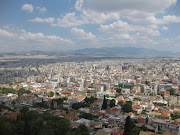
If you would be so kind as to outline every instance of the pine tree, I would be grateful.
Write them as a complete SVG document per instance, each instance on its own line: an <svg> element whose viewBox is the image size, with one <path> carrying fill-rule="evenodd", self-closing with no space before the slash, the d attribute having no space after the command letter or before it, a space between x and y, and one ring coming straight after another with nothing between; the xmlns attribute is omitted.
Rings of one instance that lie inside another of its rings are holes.
<svg viewBox="0 0 180 135"><path fill-rule="evenodd" d="M103 106L102 104L102 109L107 109L107 99L106 99L104 94Z"/></svg>
<svg viewBox="0 0 180 135"><path fill-rule="evenodd" d="M122 135L133 135L133 124L129 115L126 119L125 127L124 134Z"/></svg>

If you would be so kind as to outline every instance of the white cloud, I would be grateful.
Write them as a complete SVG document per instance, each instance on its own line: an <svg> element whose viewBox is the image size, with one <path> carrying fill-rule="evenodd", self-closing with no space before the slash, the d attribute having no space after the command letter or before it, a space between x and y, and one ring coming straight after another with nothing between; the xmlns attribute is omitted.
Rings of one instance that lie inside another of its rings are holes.
<svg viewBox="0 0 180 135"><path fill-rule="evenodd" d="M139 32L147 34L153 36L160 36L160 34L158 30L155 30L152 28L145 27L136 25L129 24L126 22L124 22L120 20L118 20L118 21L108 25L101 25L100 27L100 31L104 32L109 34L116 35L120 33L123 34L131 32Z"/></svg>
<svg viewBox="0 0 180 135"><path fill-rule="evenodd" d="M40 13L44 13L48 10L44 7L41 7L37 6L36 8Z"/></svg>
<svg viewBox="0 0 180 135"><path fill-rule="evenodd" d="M84 7L88 8L102 12L107 11L120 11L129 9L130 10L135 10L147 12L156 13L163 12L164 10L165 9L170 7L171 6L176 4L177 2L177 0L163 0L163 2L162 4L162 0L150 0L152 1L144 0L132 0L134 1L126 0L93 0L84 0Z"/></svg>
<svg viewBox="0 0 180 135"><path fill-rule="evenodd" d="M109 25L102 25L100 26L100 30L104 31L102 32L112 33L116 33L121 32L126 33L127 32L134 31L134 29L126 22L124 22L120 20L118 21L113 23Z"/></svg>
<svg viewBox="0 0 180 135"><path fill-rule="evenodd" d="M129 34L120 34L119 36L120 38L129 39L131 38Z"/></svg>
<svg viewBox="0 0 180 135"><path fill-rule="evenodd" d="M34 8L35 7L31 4L24 4L21 8L22 10L27 11L31 13L33 12Z"/></svg>
<svg viewBox="0 0 180 135"><path fill-rule="evenodd" d="M163 26L161 29L161 30L166 31L168 30L168 27Z"/></svg>
<svg viewBox="0 0 180 135"><path fill-rule="evenodd" d="M5 30L0 29L0 37L14 37L15 35L14 34L9 32Z"/></svg>
<svg viewBox="0 0 180 135"><path fill-rule="evenodd" d="M119 18L119 14L117 12L109 13L98 12L93 10L83 10L82 13L82 17L86 20L88 20L88 23L99 24L109 20L111 21L114 20L118 20Z"/></svg>
<svg viewBox="0 0 180 135"><path fill-rule="evenodd" d="M150 29L146 29L145 32L150 35L155 36L160 36L160 32L158 30Z"/></svg>
<svg viewBox="0 0 180 135"><path fill-rule="evenodd" d="M175 23L179 23L180 21L180 16L170 15L166 15L168 16L164 16L161 18L157 18L153 16L150 16L146 18L147 23L146 21L146 23L153 24L162 24Z"/></svg>
<svg viewBox="0 0 180 135"><path fill-rule="evenodd" d="M75 9L80 11L82 8L83 4L83 0L77 0L75 4Z"/></svg>
<svg viewBox="0 0 180 135"><path fill-rule="evenodd" d="M170 23L168 22L173 23L179 23L180 21L180 16L176 17L178 16L173 15L169 15L167 16L163 16L163 19L164 23Z"/></svg>
<svg viewBox="0 0 180 135"><path fill-rule="evenodd" d="M35 17L37 18L35 18L28 21L34 22L45 23L54 23L55 19L52 17L42 19L44 18Z"/></svg>
<svg viewBox="0 0 180 135"><path fill-rule="evenodd" d="M96 38L96 36L91 33L92 32L86 33L83 29L73 28L72 27L71 32L76 38L77 38L81 40L92 40Z"/></svg>
<svg viewBox="0 0 180 135"><path fill-rule="evenodd" d="M155 15L159 14L160 13L164 13L166 9L174 5L176 5L177 1L178 0L164 0L162 5L162 0L153 0L149 1L143 0L135 0L131 1L127 0L111 0L113 1L105 0L76 0L75 9L76 9L82 13L82 17L87 19L89 24L90 23L95 23L100 24L105 22L109 20L111 21L113 20L117 20L120 18L125 18L131 21L132 23L140 25L145 25L152 28L158 28L158 26L157 25L165 23L178 22L179 19L174 16L168 16L161 19L156 18ZM168 20L171 18L171 21Z"/></svg>
<svg viewBox="0 0 180 135"><path fill-rule="evenodd" d="M44 51L59 50L68 49L74 45L73 41L69 39L65 39L55 35L49 35L47 36L40 32L41 33L36 33L28 32L24 30L19 30L15 33L16 32L11 32L6 30L0 29L0 42L2 43L1 46L4 50L2 50L6 52L23 51L39 50Z"/></svg>
<svg viewBox="0 0 180 135"><path fill-rule="evenodd" d="M63 19L59 18L57 19L57 23L52 24L52 26L55 26L68 27L78 26L83 24L86 22L82 20L79 20L75 13L73 11L72 13L68 13L64 16L61 18Z"/></svg>

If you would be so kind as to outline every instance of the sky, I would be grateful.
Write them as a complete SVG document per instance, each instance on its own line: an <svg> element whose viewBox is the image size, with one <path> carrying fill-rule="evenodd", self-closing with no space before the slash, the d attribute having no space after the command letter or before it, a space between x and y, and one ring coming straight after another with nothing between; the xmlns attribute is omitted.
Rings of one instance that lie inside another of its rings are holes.
<svg viewBox="0 0 180 135"><path fill-rule="evenodd" d="M180 0L0 0L0 52L19 52L42 51L53 51L60 52L85 48L90 48L113 47L119 46L124 47L129 47L148 48L166 51L180 52Z"/></svg>

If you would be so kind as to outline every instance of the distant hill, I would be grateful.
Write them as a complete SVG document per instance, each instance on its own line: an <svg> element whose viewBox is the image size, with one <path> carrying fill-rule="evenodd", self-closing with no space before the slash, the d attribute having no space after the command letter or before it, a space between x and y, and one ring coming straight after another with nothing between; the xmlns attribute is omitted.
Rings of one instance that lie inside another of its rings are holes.
<svg viewBox="0 0 180 135"><path fill-rule="evenodd" d="M153 49L144 48L128 47L113 47L111 48L106 47L102 48L88 48L82 49L71 51L71 53L78 54L89 55L106 56L180 56L180 52L176 53L168 51L161 51Z"/></svg>
<svg viewBox="0 0 180 135"><path fill-rule="evenodd" d="M100 56L107 57L111 56L115 57L122 56L163 56L180 56L180 52L176 52L176 53L169 51L161 51L153 49L145 48L127 47L105 47L101 48L88 48L75 50L63 52L53 51L55 52L50 51L50 52L37 51L23 52L4 53L0 53L0 57L7 56L15 56L20 55L29 56L40 55L57 56L67 56L65 57L74 56L87 56L85 55L94 56Z"/></svg>

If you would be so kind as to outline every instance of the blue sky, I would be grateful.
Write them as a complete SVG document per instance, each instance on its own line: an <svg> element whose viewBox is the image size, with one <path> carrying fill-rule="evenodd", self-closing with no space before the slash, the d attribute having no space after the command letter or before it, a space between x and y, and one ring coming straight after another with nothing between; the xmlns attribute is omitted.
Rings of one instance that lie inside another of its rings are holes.
<svg viewBox="0 0 180 135"><path fill-rule="evenodd" d="M135 47L151 48L160 50L169 51L180 52L180 0L150 0L152 1L141 0L66 0L0 0L0 45L1 49L0 52L11 52L34 51L62 51L86 48L123 46L124 47L128 46Z"/></svg>

